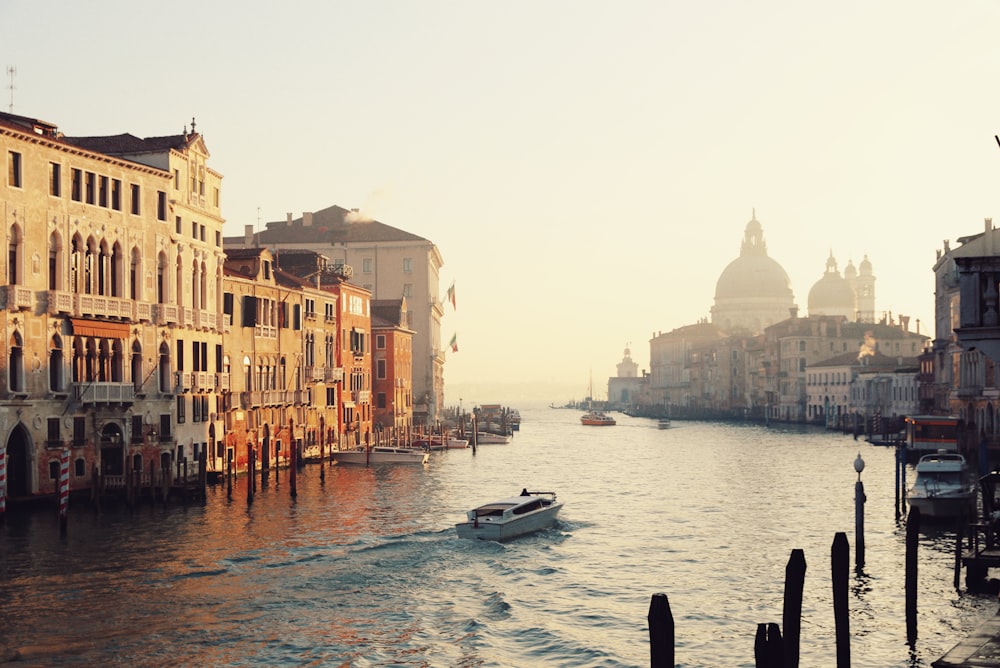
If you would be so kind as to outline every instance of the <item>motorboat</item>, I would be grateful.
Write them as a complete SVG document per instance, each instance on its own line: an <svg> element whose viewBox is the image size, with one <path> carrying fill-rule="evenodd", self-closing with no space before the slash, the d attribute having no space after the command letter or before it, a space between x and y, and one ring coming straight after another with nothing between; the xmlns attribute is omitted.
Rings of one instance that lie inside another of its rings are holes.
<svg viewBox="0 0 1000 668"><path fill-rule="evenodd" d="M355 449L347 450L333 451L331 457L339 464L357 464L361 465L380 464L426 464L430 456L427 451L414 448L408 448L385 446L375 446L368 449L362 446Z"/></svg>
<svg viewBox="0 0 1000 668"><path fill-rule="evenodd" d="M671 427L671 420L668 418L660 418L658 421L658 429L667 429Z"/></svg>
<svg viewBox="0 0 1000 668"><path fill-rule="evenodd" d="M601 411L589 411L580 417L582 425L593 426L611 426L616 425L616 420L612 417Z"/></svg>
<svg viewBox="0 0 1000 668"><path fill-rule="evenodd" d="M492 444L507 444L510 442L510 438L504 435L479 431L476 436L476 441L477 445Z"/></svg>
<svg viewBox="0 0 1000 668"><path fill-rule="evenodd" d="M907 493L907 500L911 508L919 509L921 517L934 518L951 518L966 515L971 516L975 509L976 497L976 488L969 467L963 455L942 450L938 453L923 455L916 465L916 480Z"/></svg>
<svg viewBox="0 0 1000 668"><path fill-rule="evenodd" d="M553 492L528 491L525 487L520 495L495 501L475 508L467 512L467 521L455 525L459 538L501 541L510 539L547 528L554 524L563 505Z"/></svg>

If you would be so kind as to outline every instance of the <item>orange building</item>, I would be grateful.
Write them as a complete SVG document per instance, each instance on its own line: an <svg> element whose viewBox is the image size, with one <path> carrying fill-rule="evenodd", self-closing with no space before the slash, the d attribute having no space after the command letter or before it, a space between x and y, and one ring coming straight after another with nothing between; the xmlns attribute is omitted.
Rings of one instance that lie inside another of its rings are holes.
<svg viewBox="0 0 1000 668"><path fill-rule="evenodd" d="M408 321L406 298L393 300L372 300L373 364L373 406L376 431L385 432L385 437L396 443L409 441L413 418L412 373L412 360L413 332L405 326Z"/></svg>

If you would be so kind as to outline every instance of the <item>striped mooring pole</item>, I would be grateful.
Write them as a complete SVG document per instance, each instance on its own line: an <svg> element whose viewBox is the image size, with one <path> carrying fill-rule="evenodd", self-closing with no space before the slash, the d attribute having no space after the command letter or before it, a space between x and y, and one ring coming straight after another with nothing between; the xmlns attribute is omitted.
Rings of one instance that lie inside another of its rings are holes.
<svg viewBox="0 0 1000 668"><path fill-rule="evenodd" d="M60 459L59 476L59 514L60 534L65 536L67 530L69 487L69 460L70 454L68 449L64 449L61 453Z"/></svg>

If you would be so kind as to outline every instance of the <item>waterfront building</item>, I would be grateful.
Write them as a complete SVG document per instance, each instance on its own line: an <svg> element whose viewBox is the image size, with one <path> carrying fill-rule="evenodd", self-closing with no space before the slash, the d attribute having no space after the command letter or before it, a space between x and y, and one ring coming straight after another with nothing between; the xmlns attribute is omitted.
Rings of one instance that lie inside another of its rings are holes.
<svg viewBox="0 0 1000 668"><path fill-rule="evenodd" d="M207 373L219 356L222 335L217 298L222 281L221 175L208 166L209 152L194 123L180 135L141 138L130 135L67 137L52 123L11 114L0 114L0 155L7 166L0 184L0 209L4 217L4 302L0 317L4 335L0 428L8 461L8 493L13 498L54 493L62 452L69 451L71 490L98 483L111 488L125 485L126 472L171 471L183 460L195 471L199 456L221 436L210 408L219 398L214 374ZM198 420L178 420L180 410L186 416L197 396Z"/></svg>
<svg viewBox="0 0 1000 668"><path fill-rule="evenodd" d="M413 425L411 376L412 372L412 344L413 332L404 324L408 321L406 298L393 300L372 300L373 364L374 419L376 431L383 433L394 442L408 442Z"/></svg>
<svg viewBox="0 0 1000 668"><path fill-rule="evenodd" d="M638 403L638 396L641 380L638 374L638 364L632 360L630 348L626 346L622 360L617 365L617 375L608 379L608 408L614 410L624 410L632 408Z"/></svg>
<svg viewBox="0 0 1000 668"><path fill-rule="evenodd" d="M248 224L243 237L226 237L225 248L266 246L278 255L289 250L311 250L329 257L331 264L349 267L353 282L369 292L372 299L380 300L406 298L408 308L406 326L413 331L413 419L433 424L444 408L444 354L440 339L440 326L445 308L440 297L439 276L443 261L441 254L432 242L417 235L365 217L356 210L331 206L319 211L306 213L295 219L289 213L284 221L268 222L265 229L256 231Z"/></svg>
<svg viewBox="0 0 1000 668"><path fill-rule="evenodd" d="M1000 383L997 361L1000 356L1000 328L998 316L997 276L1000 271L1000 234L993 226L991 219L985 219L984 231L957 239L959 246L953 249L946 240L943 250L938 250L934 266L935 284L935 334L932 348L924 362L928 368L926 375L934 374L932 388L927 394L938 414L948 414L961 418L965 425L966 437L975 442L984 437L994 448L1000 443L1000 420L997 415Z"/></svg>
<svg viewBox="0 0 1000 668"><path fill-rule="evenodd" d="M864 349L844 353L808 366L806 370L807 421L828 427L878 433L883 424L901 424L902 416L919 414L918 361L916 356L890 357L874 350Z"/></svg>

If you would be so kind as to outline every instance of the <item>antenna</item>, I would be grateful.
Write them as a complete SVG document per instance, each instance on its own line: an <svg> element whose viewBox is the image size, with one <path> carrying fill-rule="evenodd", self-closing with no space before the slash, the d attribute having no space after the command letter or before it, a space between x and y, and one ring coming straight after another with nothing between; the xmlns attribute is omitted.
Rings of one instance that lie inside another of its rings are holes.
<svg viewBox="0 0 1000 668"><path fill-rule="evenodd" d="M15 88L14 83L14 77L16 73L16 67L12 66L8 66L6 70L8 75L9 81L8 87L10 91L9 113L13 113L14 105L14 92Z"/></svg>
<svg viewBox="0 0 1000 668"><path fill-rule="evenodd" d="M257 226L256 243L256 247L261 247L259 233L260 235L260 212L261 210L259 206L257 208Z"/></svg>

